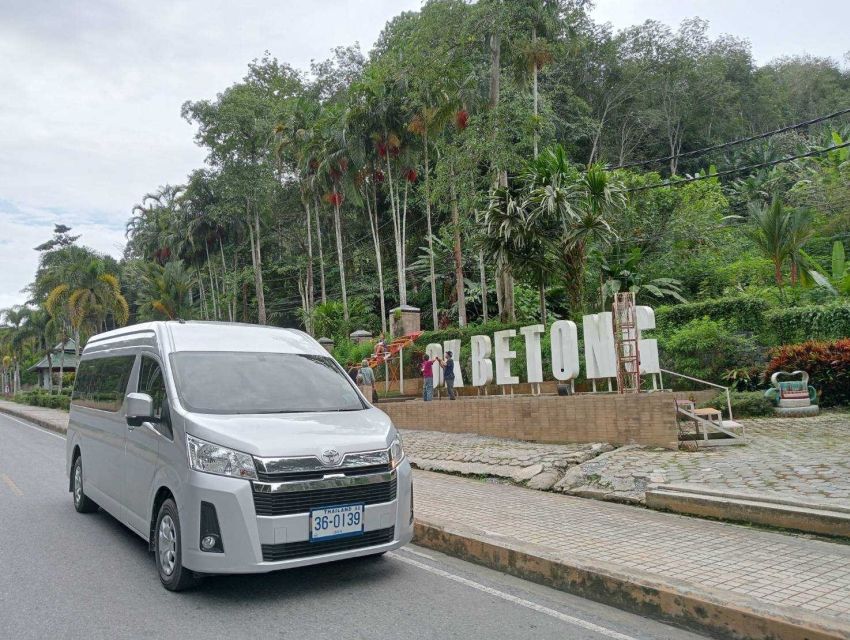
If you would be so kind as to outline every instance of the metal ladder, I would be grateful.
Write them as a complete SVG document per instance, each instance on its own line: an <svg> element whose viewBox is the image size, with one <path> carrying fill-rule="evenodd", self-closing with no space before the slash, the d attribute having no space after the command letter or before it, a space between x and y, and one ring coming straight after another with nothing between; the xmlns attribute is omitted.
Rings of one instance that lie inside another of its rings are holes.
<svg viewBox="0 0 850 640"><path fill-rule="evenodd" d="M617 292L615 296L612 311L612 318L617 366L617 385L619 393L639 393L641 384L640 371L639 336L634 292Z"/></svg>

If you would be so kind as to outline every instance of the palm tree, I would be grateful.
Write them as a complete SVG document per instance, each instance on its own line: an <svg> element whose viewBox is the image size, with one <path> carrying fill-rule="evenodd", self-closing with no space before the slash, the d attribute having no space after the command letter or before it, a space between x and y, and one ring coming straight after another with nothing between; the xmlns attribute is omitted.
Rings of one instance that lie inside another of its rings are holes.
<svg viewBox="0 0 850 640"><path fill-rule="evenodd" d="M811 222L811 216L807 211L785 208L779 199L774 199L768 207L751 202L749 209L749 217L751 225L748 234L762 254L771 261L774 267L774 279L783 299L784 278L783 269L786 261L790 261L790 278L792 286L796 285L807 264L807 258L802 248L814 232Z"/></svg>
<svg viewBox="0 0 850 640"><path fill-rule="evenodd" d="M558 238L558 252L563 274L566 279L566 291L571 313L577 316L584 308L584 281L589 248L596 244L606 245L617 236L607 220L613 211L626 205L623 194L615 185L610 174L600 165L591 165L586 171L580 172L571 166L563 149L559 146L545 152L527 168L525 179L534 208L534 217L543 217L543 224L549 227L553 236Z"/></svg>
<svg viewBox="0 0 850 640"><path fill-rule="evenodd" d="M171 320L192 318L195 310L191 296L192 289L195 284L195 276L184 264L182 260L171 260L163 266L156 263L144 263L138 267L142 270L138 278L142 288L139 292L139 318L144 319L166 319Z"/></svg>
<svg viewBox="0 0 850 640"><path fill-rule="evenodd" d="M90 251L73 254L74 259L61 264L58 272L53 276L60 282L48 294L44 306L53 318L66 316L74 333L75 347L75 356L79 356L80 338L83 331L99 332L106 329L109 319L117 326L123 326L128 321L129 315L128 303L121 292L118 278L106 270L106 260Z"/></svg>

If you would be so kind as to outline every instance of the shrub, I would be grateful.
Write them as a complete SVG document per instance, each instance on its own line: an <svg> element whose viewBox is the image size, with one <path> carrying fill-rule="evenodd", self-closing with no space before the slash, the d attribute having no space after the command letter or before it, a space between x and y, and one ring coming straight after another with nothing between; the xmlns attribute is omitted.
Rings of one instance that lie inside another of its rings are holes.
<svg viewBox="0 0 850 640"><path fill-rule="evenodd" d="M734 296L707 300L698 302L659 307L656 311L657 325L661 330L684 326L693 320L706 317L712 320L725 321L740 329L757 330L762 326L764 316L770 306L768 302L763 299L746 296Z"/></svg>
<svg viewBox="0 0 850 640"><path fill-rule="evenodd" d="M19 393L14 396L13 400L18 403L27 405L68 410L70 403L70 397L66 395L51 395L47 390L41 389L35 389L33 390Z"/></svg>
<svg viewBox="0 0 850 640"><path fill-rule="evenodd" d="M735 392L730 395L733 417L752 417L769 416L774 414L772 402L764 396L763 392L759 391L751 391L749 392ZM727 400L725 392L716 396L713 400L702 406L709 406L725 412L727 408Z"/></svg>
<svg viewBox="0 0 850 640"><path fill-rule="evenodd" d="M819 403L823 406L850 405L850 339L842 339L832 342L810 341L794 345L788 345L775 349L771 353L771 359L767 366L766 374L768 378L777 371L785 371L792 372L796 370L806 371L809 375L811 384L818 392Z"/></svg>
<svg viewBox="0 0 850 640"><path fill-rule="evenodd" d="M706 317L690 321L684 326L668 335L659 337L659 348L663 367L695 377L717 383L723 380L724 373L731 368L752 365L757 360L758 350L752 340L733 332L725 322L717 321Z"/></svg>
<svg viewBox="0 0 850 640"><path fill-rule="evenodd" d="M810 340L833 340L850 337L850 304L839 304L823 305L774 309L765 314L765 332L775 344L792 344Z"/></svg>

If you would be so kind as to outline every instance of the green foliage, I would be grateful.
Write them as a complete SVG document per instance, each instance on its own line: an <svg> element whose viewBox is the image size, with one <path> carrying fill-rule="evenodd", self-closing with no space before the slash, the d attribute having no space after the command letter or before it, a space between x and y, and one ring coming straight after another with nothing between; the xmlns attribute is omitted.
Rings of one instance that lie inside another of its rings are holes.
<svg viewBox="0 0 850 640"><path fill-rule="evenodd" d="M67 393L59 394L51 394L47 391L42 389L37 389L32 391L22 392L17 394L12 398L16 403L34 406L66 410L69 410L70 401L70 397Z"/></svg>
<svg viewBox="0 0 850 640"><path fill-rule="evenodd" d="M747 392L736 392L729 394L734 418L753 417L762 417L774 415L773 403L769 399L765 397L763 391L751 391ZM724 413L727 409L727 398L725 393L719 393L711 402L701 405L724 411Z"/></svg>
<svg viewBox="0 0 850 640"><path fill-rule="evenodd" d="M349 298L349 321L345 322L343 306L341 302L330 300L326 303L316 305L313 310L311 325L316 336L332 338L336 342L348 339L351 332L358 329L366 329L374 332L380 328L380 322L365 301L360 298Z"/></svg>
<svg viewBox="0 0 850 640"><path fill-rule="evenodd" d="M715 320L728 322L739 329L755 331L761 327L764 320L765 313L771 308L766 300L749 296L733 296L670 306L663 306L656 309L656 319L659 329L666 330L685 325L695 319L706 317Z"/></svg>
<svg viewBox="0 0 850 640"><path fill-rule="evenodd" d="M748 363L754 363L758 355L758 349L752 340L733 332L726 322L705 317L692 320L683 326L666 335L659 336L660 357L664 368L716 383L722 382L724 374L728 369Z"/></svg>
<svg viewBox="0 0 850 640"><path fill-rule="evenodd" d="M777 371L792 372L798 370L808 372L811 384L817 391L819 404L823 406L850 405L850 339L843 339L832 342L808 341L801 344L787 345L773 350L765 374L768 378Z"/></svg>
<svg viewBox="0 0 850 640"><path fill-rule="evenodd" d="M791 344L811 340L829 340L850 337L850 304L843 302L826 305L799 307L790 307L773 309L765 313L764 319L765 327L765 333L773 344Z"/></svg>
<svg viewBox="0 0 850 640"><path fill-rule="evenodd" d="M342 339L334 343L333 356L342 366L347 367L351 364L360 364L364 358L368 358L374 353L375 345L375 341L371 341L357 344L349 339ZM376 370L376 375L383 372Z"/></svg>

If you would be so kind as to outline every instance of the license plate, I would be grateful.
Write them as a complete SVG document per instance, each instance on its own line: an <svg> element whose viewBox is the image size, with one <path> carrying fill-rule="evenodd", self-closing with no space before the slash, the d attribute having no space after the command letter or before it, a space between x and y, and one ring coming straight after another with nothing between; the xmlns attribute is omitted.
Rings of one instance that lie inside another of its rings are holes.
<svg viewBox="0 0 850 640"><path fill-rule="evenodd" d="M340 537L363 535L364 517L364 504L350 504L331 506L310 510L310 541L317 541Z"/></svg>

